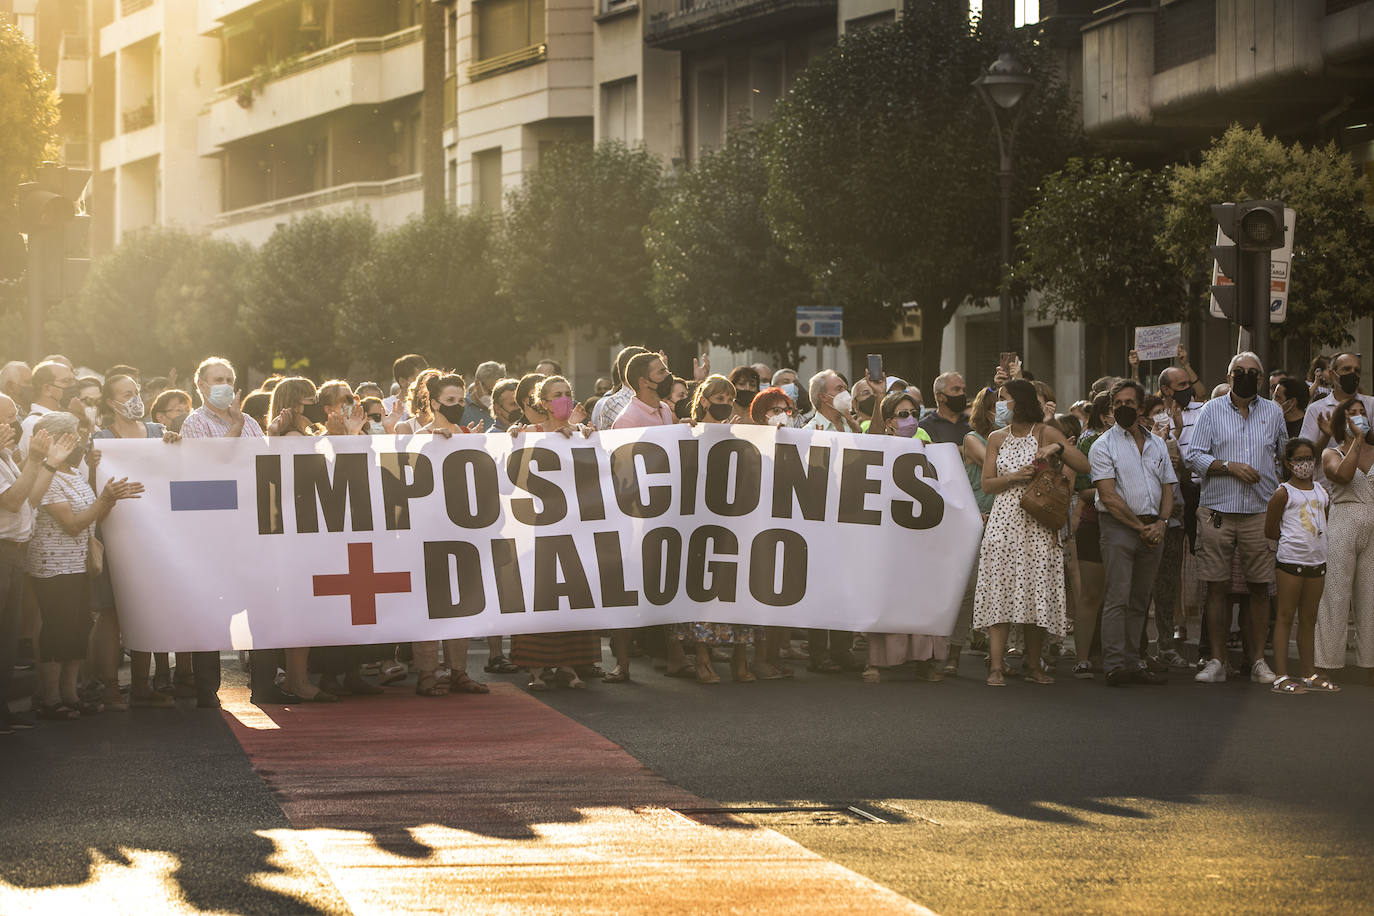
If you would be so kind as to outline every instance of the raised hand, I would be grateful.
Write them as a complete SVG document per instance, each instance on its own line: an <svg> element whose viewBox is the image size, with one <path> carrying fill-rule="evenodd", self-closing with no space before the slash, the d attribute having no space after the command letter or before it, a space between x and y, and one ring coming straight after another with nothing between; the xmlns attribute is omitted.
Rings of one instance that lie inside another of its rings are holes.
<svg viewBox="0 0 1374 916"><path fill-rule="evenodd" d="M1179 344L1176 351L1176 358L1181 368L1189 366L1187 351L1182 344Z"/></svg>
<svg viewBox="0 0 1374 916"><path fill-rule="evenodd" d="M367 416L360 406L354 405L345 405L342 410L344 424L347 435L359 435L362 431L367 422Z"/></svg>
<svg viewBox="0 0 1374 916"><path fill-rule="evenodd" d="M569 418L570 425L578 426L582 425L588 419L583 405L579 402L574 408Z"/></svg>
<svg viewBox="0 0 1374 916"><path fill-rule="evenodd" d="M693 377L695 381L700 382L705 380L710 375L710 362L709 358L706 354L702 354L699 359L694 357L693 362Z"/></svg>
<svg viewBox="0 0 1374 916"><path fill-rule="evenodd" d="M242 392L236 389L233 398L227 408L227 412L231 425L237 425L242 423L244 418L241 408Z"/></svg>
<svg viewBox="0 0 1374 916"><path fill-rule="evenodd" d="M481 433L485 427L485 421L477 420L465 427L468 433Z"/></svg>
<svg viewBox="0 0 1374 916"><path fill-rule="evenodd" d="M56 466L61 466L67 459L75 448L79 440L75 434L69 433L60 436L56 441L52 440L46 431L37 431L31 439L31 443L36 443L41 435L44 440L44 451L38 454L45 455L50 463Z"/></svg>
<svg viewBox="0 0 1374 916"><path fill-rule="evenodd" d="M293 408L284 408L274 420L268 425L267 436L279 436L296 429L296 416Z"/></svg>
<svg viewBox="0 0 1374 916"><path fill-rule="evenodd" d="M90 471L95 471L102 458L102 453L97 449L93 447L86 452L85 460L87 467Z"/></svg>
<svg viewBox="0 0 1374 916"><path fill-rule="evenodd" d="M1138 369L1139 363L1140 362L1138 352L1135 348L1128 350L1128 364L1133 370Z"/></svg>
<svg viewBox="0 0 1374 916"><path fill-rule="evenodd" d="M116 480L112 480L108 482L101 492L101 498L113 503L119 500L140 498L144 490L144 485L138 482L130 482L127 477Z"/></svg>
<svg viewBox="0 0 1374 916"><path fill-rule="evenodd" d="M1327 412L1323 413L1319 412L1317 418L1317 424L1319 432L1328 439L1332 436L1331 419L1331 413Z"/></svg>
<svg viewBox="0 0 1374 916"><path fill-rule="evenodd" d="M393 402L392 408L384 417L382 422L385 431L389 433L393 432L395 425L404 419L404 394L397 396Z"/></svg>

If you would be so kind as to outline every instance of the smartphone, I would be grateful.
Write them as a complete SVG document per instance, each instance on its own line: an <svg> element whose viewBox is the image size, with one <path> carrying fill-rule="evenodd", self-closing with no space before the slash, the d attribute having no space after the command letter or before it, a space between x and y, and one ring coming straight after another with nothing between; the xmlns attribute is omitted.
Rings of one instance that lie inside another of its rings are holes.
<svg viewBox="0 0 1374 916"><path fill-rule="evenodd" d="M867 355L867 376L870 381L875 382L879 382L884 378L881 354L871 353Z"/></svg>
<svg viewBox="0 0 1374 916"><path fill-rule="evenodd" d="M1017 362L1017 354L1014 352L1001 352L999 358L999 366L1003 373L1010 377L1012 366Z"/></svg>

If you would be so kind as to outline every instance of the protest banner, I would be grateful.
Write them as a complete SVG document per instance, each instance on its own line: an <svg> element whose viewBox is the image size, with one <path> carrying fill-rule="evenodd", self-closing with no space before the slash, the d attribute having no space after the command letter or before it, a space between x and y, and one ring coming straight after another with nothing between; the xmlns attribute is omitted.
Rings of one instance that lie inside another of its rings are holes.
<svg viewBox="0 0 1374 916"><path fill-rule="evenodd" d="M1174 360L1181 341L1181 323L1172 323L1154 326L1143 326L1135 328L1135 348L1138 358L1141 362L1162 359Z"/></svg>
<svg viewBox="0 0 1374 916"><path fill-rule="evenodd" d="M706 424L561 436L555 434L345 437L101 442L100 478L127 477L146 485L144 498L122 502L102 525L126 645L141 651L180 651L385 643L518 633L613 629L692 620L940 635L950 634L979 542L981 522L957 448L885 436Z"/></svg>

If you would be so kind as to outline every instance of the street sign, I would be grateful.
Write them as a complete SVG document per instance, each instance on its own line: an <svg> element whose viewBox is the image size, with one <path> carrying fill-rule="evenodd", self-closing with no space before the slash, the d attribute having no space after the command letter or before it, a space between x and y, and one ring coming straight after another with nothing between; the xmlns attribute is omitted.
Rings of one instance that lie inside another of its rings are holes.
<svg viewBox="0 0 1374 916"><path fill-rule="evenodd" d="M843 308L796 307L796 336L810 338L843 338Z"/></svg>
<svg viewBox="0 0 1374 916"><path fill-rule="evenodd" d="M1271 285L1270 306L1270 324L1285 322L1291 278L1291 265L1296 214L1292 208L1284 208L1286 228L1284 247L1274 250L1271 257L1270 281ZM1212 285L1231 286L1233 281L1220 271L1215 261L1212 266ZM1226 318L1214 296L1210 300L1210 313L1213 317ZM1233 241L1218 228L1216 241L1219 246Z"/></svg>

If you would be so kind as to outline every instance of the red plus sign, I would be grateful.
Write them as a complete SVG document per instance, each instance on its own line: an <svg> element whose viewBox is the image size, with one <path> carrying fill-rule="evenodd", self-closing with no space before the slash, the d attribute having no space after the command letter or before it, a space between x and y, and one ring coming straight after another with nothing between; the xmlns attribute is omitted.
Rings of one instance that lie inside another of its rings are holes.
<svg viewBox="0 0 1374 916"><path fill-rule="evenodd" d="M376 573L373 568L373 551L371 543L349 543L348 548L348 573L333 575L313 575L314 596L349 596L353 625L376 624L376 595L381 593L411 592L410 572Z"/></svg>

